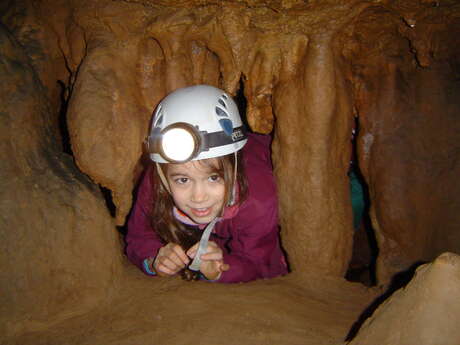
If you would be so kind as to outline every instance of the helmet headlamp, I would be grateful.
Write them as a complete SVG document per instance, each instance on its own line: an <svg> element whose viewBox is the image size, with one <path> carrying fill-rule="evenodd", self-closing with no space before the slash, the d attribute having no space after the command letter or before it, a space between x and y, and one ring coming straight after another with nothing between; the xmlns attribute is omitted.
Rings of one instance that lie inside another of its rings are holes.
<svg viewBox="0 0 460 345"><path fill-rule="evenodd" d="M246 140L245 130L243 126L234 129L232 135L228 136L224 131L209 133L205 131L201 131L196 127L184 122L180 122L169 125L162 130L156 128L152 133L148 140L150 153L155 154L159 154L166 162L175 163L183 163L194 159L201 153L212 148L232 144L239 141Z"/></svg>
<svg viewBox="0 0 460 345"><path fill-rule="evenodd" d="M195 128L190 125L183 123L177 123L167 127L162 131L162 135L160 139L159 152L167 161L176 163L189 161L194 158L199 150L201 142L200 136L196 132Z"/></svg>
<svg viewBox="0 0 460 345"><path fill-rule="evenodd" d="M153 131L148 139L148 147L151 154L158 154L166 161L172 163L182 163L193 159L199 153L202 142L202 140L198 130L190 124L184 123L174 123L161 130L157 128Z"/></svg>

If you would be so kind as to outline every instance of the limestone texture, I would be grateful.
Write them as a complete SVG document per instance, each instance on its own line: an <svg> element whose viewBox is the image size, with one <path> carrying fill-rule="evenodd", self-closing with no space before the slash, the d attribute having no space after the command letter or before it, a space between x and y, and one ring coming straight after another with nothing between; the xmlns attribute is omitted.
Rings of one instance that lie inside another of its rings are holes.
<svg viewBox="0 0 460 345"><path fill-rule="evenodd" d="M438 344L447 344L458 335L449 322L460 317L436 279L456 279L460 247L460 156L460 39L460 4L455 0L326 0L79 0L8 0L0 2L0 199L1 215L0 344L188 344L199 338L203 344L340 344L371 300L384 292L394 275L420 262L435 262L421 269L413 282L381 308L351 342L365 345L368 338L397 345L409 344L409 337L425 327L417 344L432 344L435 335L444 336ZM272 155L279 193L281 239L292 272L288 277L239 285L223 286L201 283L187 284L174 279L149 279L125 261L121 232L130 211L138 178L145 162L143 148L153 110L164 95L180 87L204 83L220 87L236 97L252 131L273 135ZM352 254L353 227L348 172L352 150L351 131L357 127L357 160L368 191L371 220L378 248L377 286L370 289L343 280ZM407 316L407 328L397 340L380 325L380 319L402 327L392 309L408 313L417 306L420 318ZM427 324L427 309L450 313L446 323ZM435 295L430 301L416 291L419 285ZM451 287L452 296L458 296L458 289Z"/></svg>
<svg viewBox="0 0 460 345"><path fill-rule="evenodd" d="M117 285L121 264L120 240L99 189L75 167L71 157L63 153L53 134L52 124L47 116L51 109L46 100L45 91L22 48L4 28L0 26L0 73L1 77L0 126L0 153L1 157L0 174L1 225L0 274L0 337L19 335L25 330L41 330L56 322L87 312L95 307L108 302Z"/></svg>
<svg viewBox="0 0 460 345"><path fill-rule="evenodd" d="M388 300L382 304L361 328L357 336L349 345L371 345L375 344L388 345L392 344L403 345L421 344L426 345L455 345L460 343L460 330L458 326L458 317L460 313L460 256L452 253L444 253L433 262L422 266L418 268L415 276L405 288L399 290Z"/></svg>

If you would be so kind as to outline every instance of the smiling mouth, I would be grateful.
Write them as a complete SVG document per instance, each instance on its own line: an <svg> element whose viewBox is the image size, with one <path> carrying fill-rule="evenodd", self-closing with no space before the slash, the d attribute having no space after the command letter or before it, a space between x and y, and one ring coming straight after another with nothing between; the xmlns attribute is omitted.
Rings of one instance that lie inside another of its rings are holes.
<svg viewBox="0 0 460 345"><path fill-rule="evenodd" d="M208 207L204 208L191 208L191 212L197 217L203 217L207 216L211 213L212 207Z"/></svg>

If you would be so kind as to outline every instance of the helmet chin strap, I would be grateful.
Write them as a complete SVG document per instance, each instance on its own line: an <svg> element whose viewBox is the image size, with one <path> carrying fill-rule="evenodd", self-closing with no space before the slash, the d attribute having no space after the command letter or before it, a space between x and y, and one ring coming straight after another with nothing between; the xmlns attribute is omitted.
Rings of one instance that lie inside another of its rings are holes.
<svg viewBox="0 0 460 345"><path fill-rule="evenodd" d="M237 152L234 152L234 163L235 161L234 169L232 185L232 189L229 200L228 201L227 206L232 206L235 204L236 200L236 193L237 173L237 166L238 162L237 157Z"/></svg>
<svg viewBox="0 0 460 345"><path fill-rule="evenodd" d="M170 195L171 193L171 192L169 184L164 174L160 164L157 162L155 162L155 163L157 170L158 174L163 185L168 192Z"/></svg>
<svg viewBox="0 0 460 345"><path fill-rule="evenodd" d="M207 247L210 235L216 223L219 221L219 217L215 217L206 227L204 230L199 243L198 249L192 262L188 267L191 270L196 271L200 271L201 261L201 255L206 252ZM228 201L227 206L232 206L236 201L236 193L237 171L237 154L238 153L234 152L234 156L235 162L233 178L232 185L232 190ZM224 209L223 207L221 216L223 215Z"/></svg>

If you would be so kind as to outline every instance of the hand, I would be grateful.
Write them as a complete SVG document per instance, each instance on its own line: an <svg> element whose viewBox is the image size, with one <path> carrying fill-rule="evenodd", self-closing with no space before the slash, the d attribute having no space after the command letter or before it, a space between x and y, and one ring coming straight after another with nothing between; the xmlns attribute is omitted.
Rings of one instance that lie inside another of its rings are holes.
<svg viewBox="0 0 460 345"><path fill-rule="evenodd" d="M170 276L175 274L188 265L190 260L182 248L177 244L169 243L160 249L154 261L153 266L156 273L160 276Z"/></svg>
<svg viewBox="0 0 460 345"><path fill-rule="evenodd" d="M213 241L209 241L206 251L201 256L200 272L209 280L216 280L220 278L222 272L226 271L231 267L223 262L223 252L221 248ZM194 258L199 246L199 241L187 251L187 254L190 258Z"/></svg>

